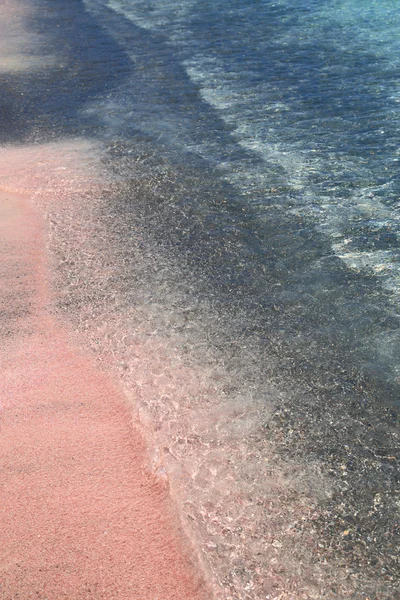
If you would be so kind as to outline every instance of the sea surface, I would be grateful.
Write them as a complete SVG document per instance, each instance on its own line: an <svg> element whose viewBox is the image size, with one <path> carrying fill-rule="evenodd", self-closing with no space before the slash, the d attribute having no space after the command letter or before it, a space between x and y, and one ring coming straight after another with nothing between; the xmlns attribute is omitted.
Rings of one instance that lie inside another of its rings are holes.
<svg viewBox="0 0 400 600"><path fill-rule="evenodd" d="M32 0L33 13L26 27L41 38L38 54L57 56L50 66L29 73L2 75L0 136L4 145L35 144L85 138L98 146L107 184L85 197L94 223L86 254L75 254L80 229L55 228L53 249L59 263L60 307L101 355L110 356L155 446L155 472L170 479L185 528L196 546L217 598L327 598L399 598L399 527L400 283L400 15L396 0L69 0Z"/></svg>

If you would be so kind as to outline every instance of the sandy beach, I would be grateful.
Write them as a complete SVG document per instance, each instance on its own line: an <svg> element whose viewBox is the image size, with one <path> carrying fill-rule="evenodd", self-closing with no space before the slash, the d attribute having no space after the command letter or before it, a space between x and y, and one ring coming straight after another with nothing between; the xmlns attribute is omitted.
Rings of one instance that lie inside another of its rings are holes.
<svg viewBox="0 0 400 600"><path fill-rule="evenodd" d="M73 337L49 310L50 291L48 287L42 223L25 196L2 191L0 196L1 344L0 446L1 488L0 520L2 533L0 557L0 598L83 599L192 599L205 597L200 577L192 563L169 497L168 484L150 472L144 441L133 423L129 408L115 384L95 366L93 359L82 352Z"/></svg>
<svg viewBox="0 0 400 600"><path fill-rule="evenodd" d="M400 30L398 15L389 1L362 8L358 2L249 1L206 3L194 0L0 0L0 600L399 600L399 423L400 371L398 157L400 122L396 41Z"/></svg>
<svg viewBox="0 0 400 600"><path fill-rule="evenodd" d="M43 216L35 208L31 196L48 174L48 157L28 154L20 149L3 148L0 194L0 486L1 493L0 514L1 545L0 556L0 599L34 598L50 600L92 598L141 600L194 599L205 597L202 578L193 562L189 545L182 532L169 492L168 482L151 471L146 445L132 417L132 411L117 384L96 366L93 358L83 351L77 339L59 319L52 308L48 258L46 254L46 232ZM25 30L25 22L32 9L26 2L1 2L0 73L13 74L46 68L48 61L41 53L41 38ZM28 167L30 176L24 178L20 170Z"/></svg>

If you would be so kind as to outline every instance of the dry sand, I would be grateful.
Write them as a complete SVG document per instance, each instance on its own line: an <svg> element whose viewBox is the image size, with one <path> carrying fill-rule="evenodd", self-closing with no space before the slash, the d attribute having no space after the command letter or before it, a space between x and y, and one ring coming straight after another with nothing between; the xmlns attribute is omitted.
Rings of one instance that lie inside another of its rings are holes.
<svg viewBox="0 0 400 600"><path fill-rule="evenodd" d="M94 360L79 348L79 343L52 311L44 245L43 224L26 197L7 191L0 191L0 361L0 486L1 492L0 515L1 544L0 553L0 600L36 598L41 600L82 599L178 600L204 598L206 594L202 581L192 560L171 503L166 481L155 476L148 467L145 444L132 419L131 412L116 384L95 366Z"/></svg>

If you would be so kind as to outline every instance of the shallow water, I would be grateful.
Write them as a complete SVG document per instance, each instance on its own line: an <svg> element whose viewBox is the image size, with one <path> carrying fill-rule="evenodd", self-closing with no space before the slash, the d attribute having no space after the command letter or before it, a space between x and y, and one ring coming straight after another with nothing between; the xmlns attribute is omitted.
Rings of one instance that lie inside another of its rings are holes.
<svg viewBox="0 0 400 600"><path fill-rule="evenodd" d="M252 270L256 261L267 273L252 273L250 285L257 286L257 302L271 303L271 285L277 284L283 289L273 292L273 301L286 313L279 326L288 328L287 295L298 305L304 324L302 336L315 338L320 350L331 343L342 352L352 353L358 369L377 382L378 389L385 382L394 387L390 394L395 403L398 398L399 369L398 304L398 142L399 124L396 39L399 28L398 16L390 3L363 9L357 4L313 2L299 8L296 3L199 4L194 2L147 3L115 0L106 5L112 9L106 19L98 3L86 3L108 26L108 30L126 51L135 68L118 95L103 104L100 111L106 114L108 129L115 134L141 132L153 140L154 150L214 172L217 187L224 181L228 207L237 207L243 218L234 220L246 271ZM213 228L226 232L226 223L218 225L219 214L209 209ZM185 197L184 202L198 206L198 199ZM312 321L320 313L318 326Z"/></svg>
<svg viewBox="0 0 400 600"><path fill-rule="evenodd" d="M78 327L101 362L117 372L149 437L155 472L169 479L189 535L194 539L218 598L394 598L399 574L396 559L397 528L398 438L396 407L399 397L398 230L398 16L391 1L362 7L359 2L274 2L218 3L134 1L48 3L42 0L24 25L41 40L42 69L2 74L2 140L8 144L29 143L22 166L10 177L35 189L36 203L48 214L59 310ZM64 210L57 212L49 201L53 193L64 199ZM77 142L82 152L69 149L68 140L80 136L92 142ZM37 144L50 143L36 155Z"/></svg>

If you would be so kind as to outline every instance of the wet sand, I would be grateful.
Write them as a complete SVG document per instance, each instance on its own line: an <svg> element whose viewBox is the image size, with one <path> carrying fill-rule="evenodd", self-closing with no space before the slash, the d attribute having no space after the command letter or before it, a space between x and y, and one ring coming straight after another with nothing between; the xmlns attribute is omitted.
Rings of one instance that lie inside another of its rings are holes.
<svg viewBox="0 0 400 600"><path fill-rule="evenodd" d="M52 309L44 244L43 224L25 196L3 191L0 195L0 296L2 308L0 316L0 388L0 480L1 492L0 515L1 542L0 557L0 600L32 597L44 600L77 599L200 599L206 596L202 581L192 560L169 497L168 483L151 472L143 439L132 418L131 411L118 387L107 374L99 371L92 357L80 349L79 342L59 319Z"/></svg>

